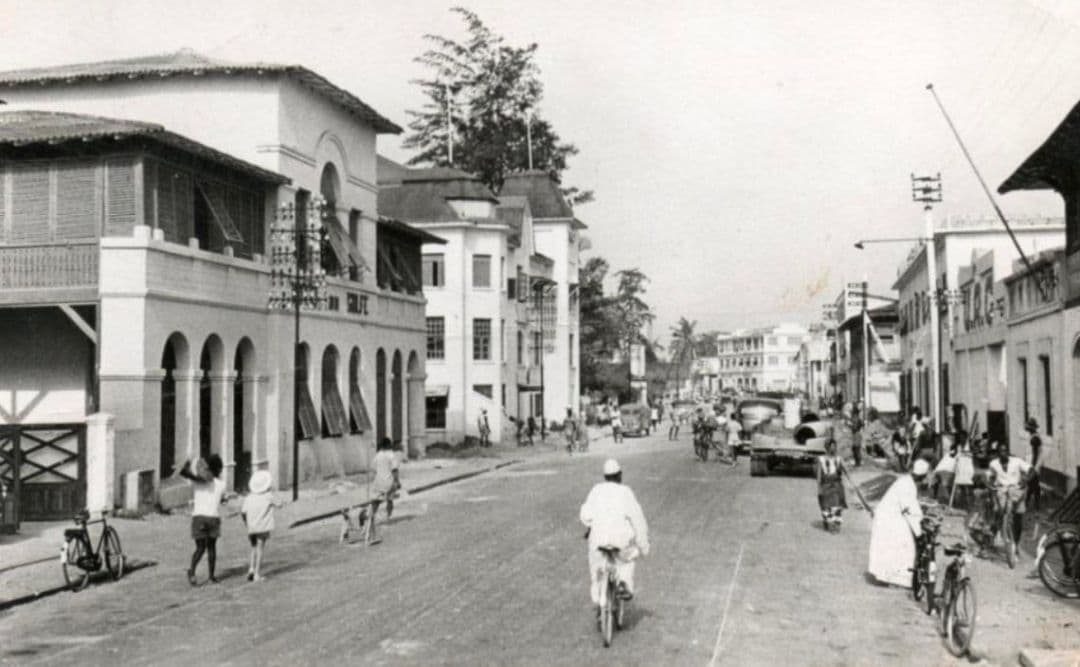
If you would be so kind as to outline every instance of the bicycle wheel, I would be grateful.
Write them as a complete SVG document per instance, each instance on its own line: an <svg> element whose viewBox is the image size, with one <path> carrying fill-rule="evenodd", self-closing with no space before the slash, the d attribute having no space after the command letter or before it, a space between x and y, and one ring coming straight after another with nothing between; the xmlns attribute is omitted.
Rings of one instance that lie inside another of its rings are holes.
<svg viewBox="0 0 1080 667"><path fill-rule="evenodd" d="M65 557L62 562L62 568L67 586L73 591L83 590L89 584L89 572L78 565L90 555L83 539L75 537L67 537L65 544Z"/></svg>
<svg viewBox="0 0 1080 667"><path fill-rule="evenodd" d="M916 562L916 566L912 570L911 589L913 598L916 602L920 602L922 600L924 593L924 589L922 579L920 575L921 564Z"/></svg>
<svg viewBox="0 0 1080 667"><path fill-rule="evenodd" d="M973 586L968 578L958 582L951 600L945 612L946 621L945 640L946 647L952 655L959 657L967 653L974 635L976 619L976 600Z"/></svg>
<svg viewBox="0 0 1080 667"><path fill-rule="evenodd" d="M125 561L125 557L122 551L120 540L115 529L110 526L107 530L104 545L104 557L106 568L115 581L119 579L124 575Z"/></svg>
<svg viewBox="0 0 1080 667"><path fill-rule="evenodd" d="M603 642L605 647L609 647L611 643L613 634L613 606L616 595L613 584L609 578L605 588L604 598L601 601L601 630Z"/></svg>
<svg viewBox="0 0 1080 667"><path fill-rule="evenodd" d="M1080 584L1076 577L1076 569L1077 557L1080 552L1080 537L1073 535L1061 535L1051 540L1045 547L1037 563L1037 568L1040 578L1046 587L1059 597L1074 598L1080 597Z"/></svg>
<svg viewBox="0 0 1080 667"><path fill-rule="evenodd" d="M614 616L614 628L621 630L624 626L624 618L627 601L617 596L616 597Z"/></svg>

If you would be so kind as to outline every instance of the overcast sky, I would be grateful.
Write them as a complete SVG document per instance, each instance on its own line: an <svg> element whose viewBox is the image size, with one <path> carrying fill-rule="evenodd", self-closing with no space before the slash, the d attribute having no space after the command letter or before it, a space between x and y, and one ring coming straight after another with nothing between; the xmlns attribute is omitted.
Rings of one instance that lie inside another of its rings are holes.
<svg viewBox="0 0 1080 667"><path fill-rule="evenodd" d="M898 243L852 248L858 238L912 236L922 232L922 209L911 201L909 173L943 173L946 200L935 215L993 216L993 212L924 85L933 82L993 191L1043 141L1080 97L1080 8L1069 0L849 1L689 2L477 0L466 4L513 44L538 43L545 97L541 111L579 149L565 182L596 191L596 202L578 208L595 253L608 259L614 269L638 267L651 278L648 297L658 316L654 334L662 339L680 315L698 321L699 330L813 320L847 281L868 276L876 293L887 292L908 247ZM425 48L424 33L463 37L463 27L445 3L409 0L328 2L126 1L64 2L4 0L0 5L0 69L140 56L188 47L215 58L300 63L348 89L402 126L423 100L410 80L423 74L413 58ZM1057 195L1018 193L998 199L1008 215L1062 215ZM380 151L400 161L409 158L393 135L380 138Z"/></svg>

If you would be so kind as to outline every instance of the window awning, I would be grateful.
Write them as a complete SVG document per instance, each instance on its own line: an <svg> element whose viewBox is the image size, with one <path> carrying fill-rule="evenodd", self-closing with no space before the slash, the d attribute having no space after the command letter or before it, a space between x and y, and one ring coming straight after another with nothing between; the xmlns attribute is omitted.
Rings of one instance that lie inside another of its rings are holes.
<svg viewBox="0 0 1080 667"><path fill-rule="evenodd" d="M368 431L372 430L372 424L365 404L358 388L354 386L350 392L350 414L354 428L359 432Z"/></svg>
<svg viewBox="0 0 1080 667"><path fill-rule="evenodd" d="M298 398L299 407L296 418L301 436L301 439L310 439L316 437L320 434L320 426L316 411L306 381L297 383L296 391L299 393Z"/></svg>
<svg viewBox="0 0 1080 667"><path fill-rule="evenodd" d="M425 398L442 397L448 397L450 386L443 384L441 385L425 385Z"/></svg>
<svg viewBox="0 0 1080 667"><path fill-rule="evenodd" d="M324 225L327 231L327 239L336 257L339 266L343 267L352 266L359 270L369 270L359 249L350 237L338 219L333 216L329 216L324 220Z"/></svg>
<svg viewBox="0 0 1080 667"><path fill-rule="evenodd" d="M323 386L322 407L322 414L326 425L327 435L332 436L342 436L348 429L348 421L346 417L341 397L336 383L328 383Z"/></svg>
<svg viewBox="0 0 1080 667"><path fill-rule="evenodd" d="M196 181L195 187L203 198L215 222L226 241L230 243L243 243L243 236L229 214L221 190L203 181Z"/></svg>

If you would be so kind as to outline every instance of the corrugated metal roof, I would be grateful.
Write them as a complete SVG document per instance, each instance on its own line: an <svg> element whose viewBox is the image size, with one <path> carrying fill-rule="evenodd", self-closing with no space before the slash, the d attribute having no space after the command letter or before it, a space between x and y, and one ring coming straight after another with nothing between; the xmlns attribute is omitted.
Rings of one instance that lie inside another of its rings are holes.
<svg viewBox="0 0 1080 667"><path fill-rule="evenodd" d="M386 228L389 230L418 239L422 243L433 243L446 244L445 240L426 231L409 225L399 220L380 215L378 219L378 225Z"/></svg>
<svg viewBox="0 0 1080 667"><path fill-rule="evenodd" d="M159 124L78 114L32 110L0 112L0 146L24 146L36 144L47 144L54 145L76 141L81 142L104 141L142 137L198 156L227 166L272 183L288 183L290 179L169 131Z"/></svg>
<svg viewBox="0 0 1080 667"><path fill-rule="evenodd" d="M172 76L203 76L210 74L233 76L286 76L315 92L320 94L374 127L377 132L399 134L402 128L388 120L351 93L335 85L320 75L302 66L260 62L250 63L237 63L212 59L188 49L182 49L178 52L143 57L0 72L0 88L13 88L28 85L63 85L89 81L126 80L160 78Z"/></svg>

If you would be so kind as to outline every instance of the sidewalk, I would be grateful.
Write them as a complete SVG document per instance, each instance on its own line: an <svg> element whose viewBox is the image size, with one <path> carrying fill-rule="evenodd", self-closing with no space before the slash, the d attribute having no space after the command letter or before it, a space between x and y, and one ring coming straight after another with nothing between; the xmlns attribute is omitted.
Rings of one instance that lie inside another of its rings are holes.
<svg viewBox="0 0 1080 667"><path fill-rule="evenodd" d="M0 611L36 599L63 591L65 583L59 561L64 530L75 525L69 521L23 522L17 535L0 535ZM192 548L189 535L190 507L168 514L150 514L140 519L109 518L109 524L117 529L126 556L128 571L157 566L176 570L180 581ZM407 506L411 497L437 487L486 473L521 461L539 458L559 451L554 445L540 443L532 448L498 445L468 458L430 458L403 462L400 470L404 491L399 502ZM297 502L290 502L291 492L287 489L274 494L283 505L275 512L276 534L279 538L289 532L290 528L323 520L336 521L341 509L366 503L371 498L367 474L328 479L302 487ZM220 552L228 554L227 563L219 563L219 570L246 554L246 541L237 514L243 498L233 497L222 508L223 534ZM91 538L96 541L99 527L90 525Z"/></svg>

